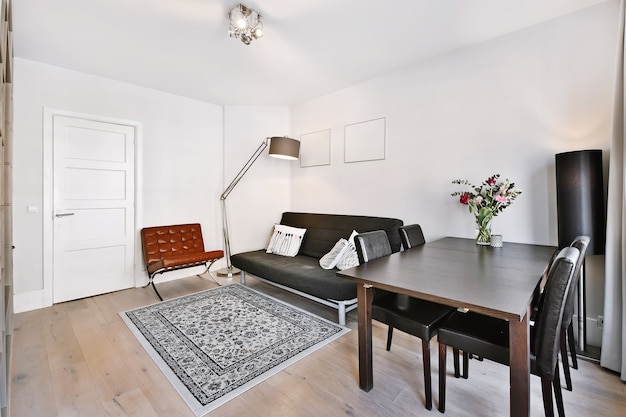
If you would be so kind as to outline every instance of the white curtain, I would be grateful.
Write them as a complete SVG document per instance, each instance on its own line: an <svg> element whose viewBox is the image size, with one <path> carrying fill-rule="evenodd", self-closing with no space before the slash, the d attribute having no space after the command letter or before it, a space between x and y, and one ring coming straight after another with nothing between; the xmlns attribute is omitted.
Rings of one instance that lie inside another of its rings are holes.
<svg viewBox="0 0 626 417"><path fill-rule="evenodd" d="M626 142L625 127L625 94L624 49L625 39L624 24L626 15L625 0L621 0L620 5L617 73L612 142L611 140L608 192L606 247L606 262L604 322L601 356L601 365L619 373L622 380L626 381L626 191L624 187L626 183L625 175L626 159L625 146Z"/></svg>

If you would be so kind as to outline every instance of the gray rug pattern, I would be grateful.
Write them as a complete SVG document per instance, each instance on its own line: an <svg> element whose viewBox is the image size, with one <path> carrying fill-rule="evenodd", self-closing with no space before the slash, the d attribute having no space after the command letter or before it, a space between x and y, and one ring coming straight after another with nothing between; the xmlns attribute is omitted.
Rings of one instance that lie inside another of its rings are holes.
<svg viewBox="0 0 626 417"><path fill-rule="evenodd" d="M198 417L204 414L326 344L350 330L239 284L232 284L177 298L129 311L120 314L131 330Z"/></svg>

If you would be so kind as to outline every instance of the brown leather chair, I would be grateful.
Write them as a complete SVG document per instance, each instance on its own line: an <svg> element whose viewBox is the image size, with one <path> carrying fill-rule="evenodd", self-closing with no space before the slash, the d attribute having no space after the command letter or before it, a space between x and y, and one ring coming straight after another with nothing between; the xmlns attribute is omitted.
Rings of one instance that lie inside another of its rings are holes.
<svg viewBox="0 0 626 417"><path fill-rule="evenodd" d="M154 283L155 275L170 271L202 265L206 267L206 272L214 262L223 257L223 250L205 251L204 246L201 227L199 223L185 224L142 228L141 232L144 260L149 277L148 285L152 286L159 299L163 300Z"/></svg>

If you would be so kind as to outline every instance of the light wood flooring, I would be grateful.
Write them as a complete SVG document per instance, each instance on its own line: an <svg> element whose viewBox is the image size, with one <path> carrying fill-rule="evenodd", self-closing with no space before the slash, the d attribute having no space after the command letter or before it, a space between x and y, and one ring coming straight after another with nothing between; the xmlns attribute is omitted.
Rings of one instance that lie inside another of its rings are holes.
<svg viewBox="0 0 626 417"><path fill-rule="evenodd" d="M151 288L136 288L60 304L47 308L15 315L14 322L10 413L12 417L84 416L193 417L192 413L124 324L117 313L156 302L157 298ZM374 321L374 387L368 394L358 388L357 331L356 310L348 315L349 333L327 345L210 413L210 417L231 416L311 417L316 416L389 416L437 416L437 343L431 341L434 409L430 412L424 408L421 345L419 339L395 331L391 352L385 351L386 327ZM488 361L470 363L470 380L456 379L451 374L452 365L449 353L446 416L508 416L508 368ZM565 408L568 417L626 416L626 386L616 375L591 362L579 361L579 370L572 370L574 392L564 391ZM336 322L336 311L250 278L250 286ZM165 299L216 286L210 280L194 277L157 284ZM531 375L531 410L533 416L543 416L539 379Z"/></svg>

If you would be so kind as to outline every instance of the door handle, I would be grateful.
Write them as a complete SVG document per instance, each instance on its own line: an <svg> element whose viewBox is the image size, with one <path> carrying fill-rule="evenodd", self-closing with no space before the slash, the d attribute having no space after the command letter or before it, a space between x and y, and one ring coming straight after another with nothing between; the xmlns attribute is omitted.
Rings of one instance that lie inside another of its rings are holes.
<svg viewBox="0 0 626 417"><path fill-rule="evenodd" d="M76 213L60 213L55 215L57 218L69 216L72 216Z"/></svg>

